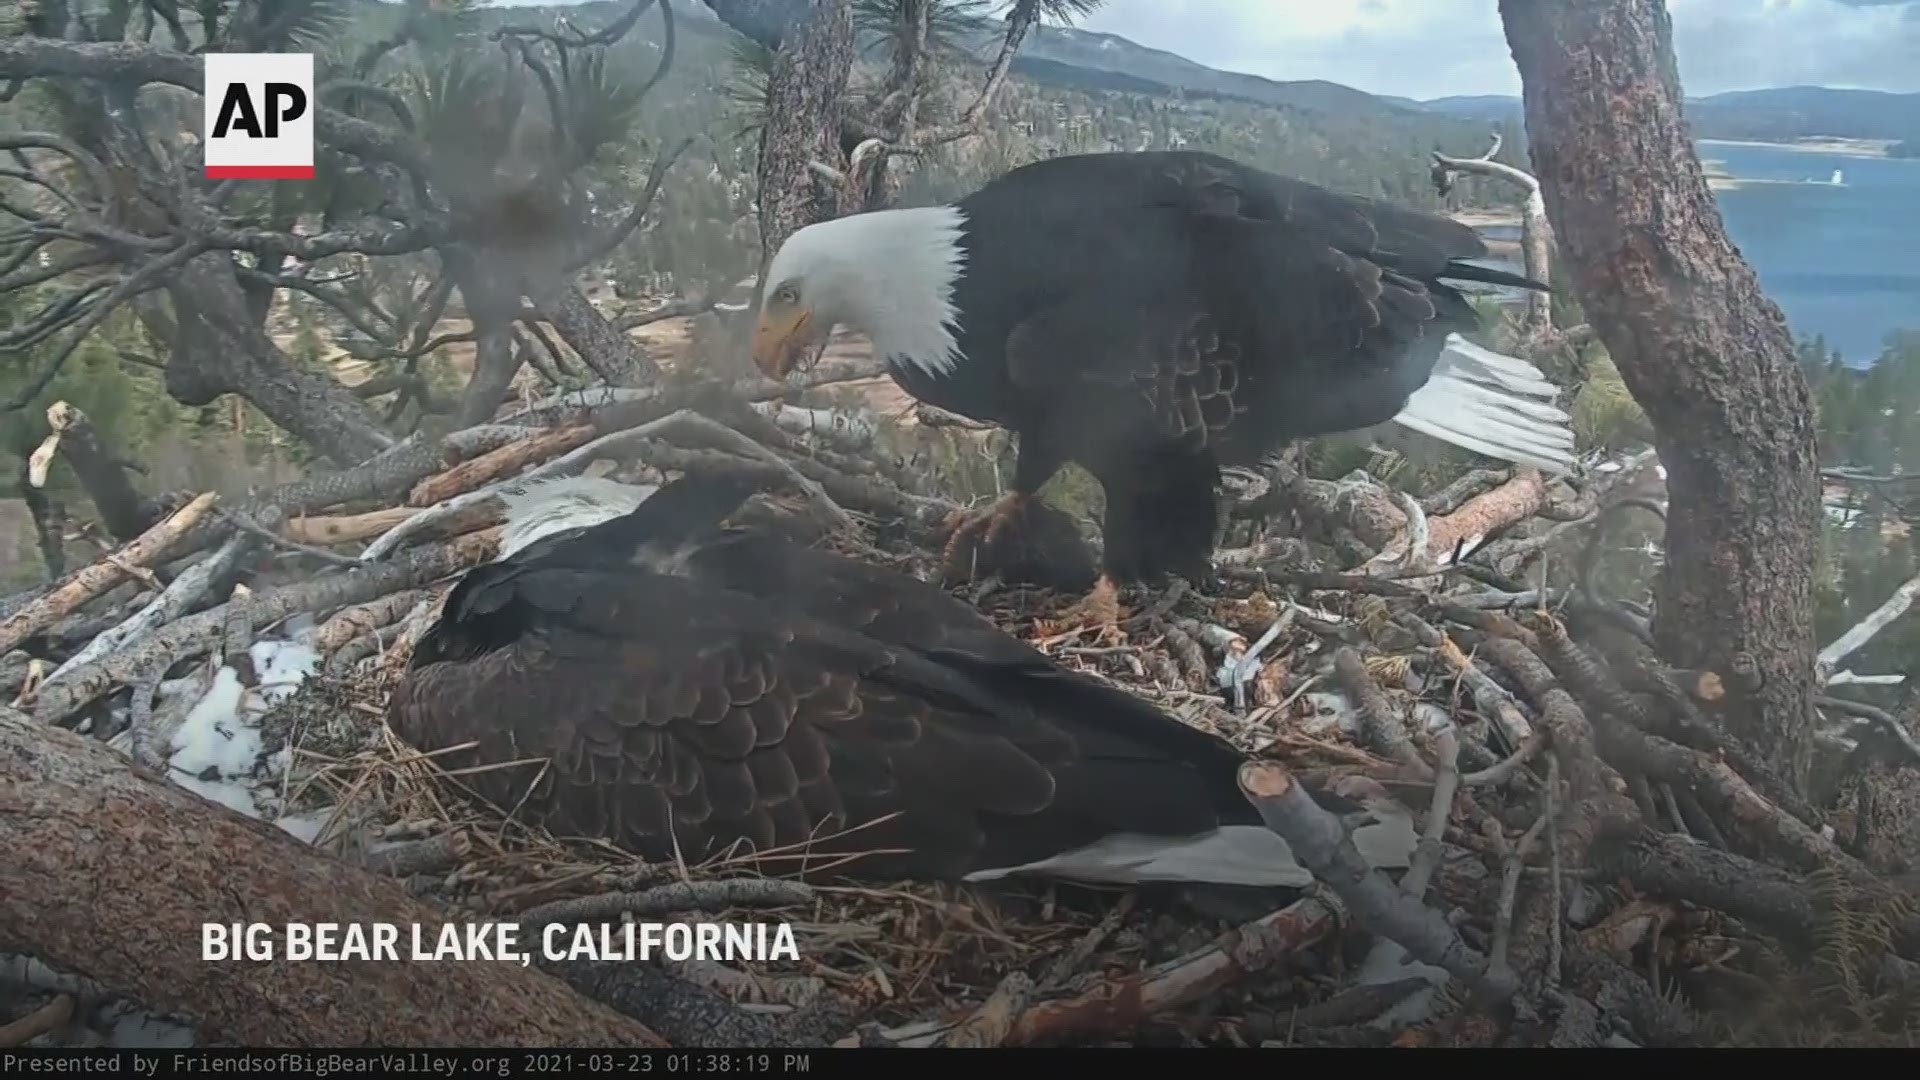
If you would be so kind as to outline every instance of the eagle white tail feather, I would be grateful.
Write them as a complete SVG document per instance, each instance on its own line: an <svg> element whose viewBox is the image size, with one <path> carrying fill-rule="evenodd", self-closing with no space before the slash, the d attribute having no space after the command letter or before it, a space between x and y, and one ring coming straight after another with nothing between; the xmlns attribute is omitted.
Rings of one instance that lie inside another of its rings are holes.
<svg viewBox="0 0 1920 1080"><path fill-rule="evenodd" d="M633 511L658 489L652 486L636 486L596 477L579 476L553 479L538 479L500 487L493 492L504 502L506 522L496 559L504 559L545 536L571 529L589 527Z"/></svg>
<svg viewBox="0 0 1920 1080"><path fill-rule="evenodd" d="M1530 387L1545 395L1552 395L1557 389L1540 371L1527 361L1495 352L1456 334L1450 334L1446 343L1446 352L1452 354L1455 361L1466 361L1486 372L1491 377L1504 377L1515 390Z"/></svg>
<svg viewBox="0 0 1920 1080"><path fill-rule="evenodd" d="M1176 838L1127 833L1113 834L1087 846L1023 865L978 871L967 876L968 882L994 881L1016 875L1031 875L1092 884L1131 885L1152 882L1202 883L1265 887L1302 887L1314 880L1311 873L1297 862L1285 840L1262 826L1228 826L1195 836Z"/></svg>
<svg viewBox="0 0 1920 1080"><path fill-rule="evenodd" d="M1451 334L1428 382L1414 394L1394 420L1405 427L1473 452L1555 474L1565 474L1573 470L1575 442L1568 414L1552 404L1559 389L1528 362L1490 350Z"/></svg>

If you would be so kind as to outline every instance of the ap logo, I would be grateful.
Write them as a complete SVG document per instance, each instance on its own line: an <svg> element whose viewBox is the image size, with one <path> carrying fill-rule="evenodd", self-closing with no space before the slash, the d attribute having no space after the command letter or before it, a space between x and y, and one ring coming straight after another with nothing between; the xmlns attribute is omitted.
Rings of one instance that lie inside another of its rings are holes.
<svg viewBox="0 0 1920 1080"><path fill-rule="evenodd" d="M205 55L204 120L205 176L215 179L311 179L314 175L314 63L312 54L209 53Z"/></svg>

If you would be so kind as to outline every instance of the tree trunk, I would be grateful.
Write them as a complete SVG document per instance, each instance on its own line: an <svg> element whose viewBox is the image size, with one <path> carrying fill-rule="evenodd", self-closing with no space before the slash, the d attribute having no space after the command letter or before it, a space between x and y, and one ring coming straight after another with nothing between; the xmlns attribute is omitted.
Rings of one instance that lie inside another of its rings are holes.
<svg viewBox="0 0 1920 1080"><path fill-rule="evenodd" d="M225 393L234 393L256 406L281 428L303 440L342 467L351 467L391 447L393 440L351 392L325 373L300 367L279 348L252 317L233 271L231 254L211 251L184 264L168 283L175 326L164 380L169 393L185 405L206 405Z"/></svg>
<svg viewBox="0 0 1920 1080"><path fill-rule="evenodd" d="M455 248L443 252L443 258L461 294L475 338L474 369L455 411L453 425L456 429L477 425L491 419L508 395L522 359L514 347L513 324L521 309L521 288L493 270L498 261L483 254Z"/></svg>
<svg viewBox="0 0 1920 1080"><path fill-rule="evenodd" d="M807 16L789 27L781 40L768 84L767 116L761 139L758 170L759 224L763 250L761 271L792 232L838 213L837 193L809 167L813 160L839 168L843 100L852 66L854 42L850 0L805 0Z"/></svg>
<svg viewBox="0 0 1920 1080"><path fill-rule="evenodd" d="M83 411L63 401L54 403L48 410L49 423L61 434L59 453L64 457L99 512L102 522L113 537L123 542L133 539L153 524L156 516L151 505L136 490L120 457L108 448L102 435Z"/></svg>
<svg viewBox="0 0 1920 1080"><path fill-rule="evenodd" d="M1572 286L1651 424L1672 497L1656 629L1663 651L1677 667L1750 672L1729 711L1741 735L1803 791L1807 770L1814 664L1812 573L1818 557L1819 492L1813 409L1785 319L1728 238L1684 121L1669 18L1661 0L1500 0L1507 37L1521 73L1530 150Z"/></svg>
<svg viewBox="0 0 1920 1080"><path fill-rule="evenodd" d="M611 386L640 387L656 381L660 375L660 367L641 347L602 315L578 287L566 284L539 298L542 313L562 340Z"/></svg>
<svg viewBox="0 0 1920 1080"><path fill-rule="evenodd" d="M492 418L508 396L524 356L516 351L511 322L474 320L475 334L474 369L454 414L454 426L459 429L480 424Z"/></svg>
<svg viewBox="0 0 1920 1080"><path fill-rule="evenodd" d="M0 898L0 947L79 973L134 1001L183 1015L207 1038L252 1046L661 1046L663 1041L645 1026L577 995L558 979L513 962L409 961L412 923L435 935L447 917L408 894L402 885L303 845L276 827L239 815L133 766L99 743L0 709ZM203 961L203 923L367 923L376 921L400 925L399 960L288 961L278 931L272 961Z"/></svg>
<svg viewBox="0 0 1920 1080"><path fill-rule="evenodd" d="M36 487L30 482L28 461L23 453L17 490L28 508L35 527L37 543L46 567L48 582L56 582L65 575L65 552L62 538L64 514L43 488Z"/></svg>

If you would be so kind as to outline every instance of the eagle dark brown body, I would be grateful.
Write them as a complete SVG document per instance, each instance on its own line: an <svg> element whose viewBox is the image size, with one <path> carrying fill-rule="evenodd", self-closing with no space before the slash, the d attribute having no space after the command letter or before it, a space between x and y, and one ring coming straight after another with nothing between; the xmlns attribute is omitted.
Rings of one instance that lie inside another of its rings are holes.
<svg viewBox="0 0 1920 1080"><path fill-rule="evenodd" d="M444 768L529 764L467 773L461 781L498 807L560 835L601 837L649 859L701 862L717 854L758 852L776 874L810 866L857 876L952 878L1056 857L1121 833L1172 846L1241 826L1266 855L1199 877L1237 884L1302 885L1303 875L1237 791L1237 750L1118 689L1061 668L942 590L891 571L756 531L714 527L750 493L724 480L671 483L629 515L535 543L502 561L472 570L449 598L440 622L423 638L390 708L394 731L426 751L475 741L477 748L438 757ZM828 865L850 853L872 853L847 867ZM1117 866L1105 879L1126 880L1132 869Z"/></svg>

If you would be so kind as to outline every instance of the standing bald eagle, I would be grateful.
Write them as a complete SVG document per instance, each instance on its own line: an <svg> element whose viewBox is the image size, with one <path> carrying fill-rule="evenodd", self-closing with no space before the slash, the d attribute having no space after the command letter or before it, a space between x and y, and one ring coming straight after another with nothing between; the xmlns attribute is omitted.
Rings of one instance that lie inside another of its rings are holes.
<svg viewBox="0 0 1920 1080"><path fill-rule="evenodd" d="M464 774L461 782L503 810L562 835L599 837L649 859L693 863L742 847L785 870L801 851L816 875L991 880L1014 872L1121 884L1160 881L1277 887L1303 886L1310 878L1237 790L1238 750L1123 691L1058 666L940 589L874 565L795 544L769 532L722 525L753 490L728 478L687 478L634 498L603 486L533 485L508 507L521 520L565 500L570 524L549 512L515 551L467 573L450 593L439 619L421 639L391 700L389 722L399 736ZM1385 819L1359 840L1380 865L1402 865L1414 839L1405 825Z"/></svg>
<svg viewBox="0 0 1920 1080"><path fill-rule="evenodd" d="M1214 493L1221 466L1254 464L1292 440L1394 421L1467 449L1556 472L1571 464L1572 437L1552 384L1523 361L1488 351L1459 336L1480 326L1469 300L1448 281L1544 289L1532 280L1467 262L1488 252L1474 230L1454 220L1335 192L1198 151L1062 156L1017 168L951 205L870 212L812 225L793 234L769 263L752 349L763 372L780 379L838 323L865 333L899 385L921 401L1017 432L1019 452L1012 494L956 534L955 541L1018 527L1034 494L1069 460L1096 476L1106 499L1100 591L1111 611L1112 586L1175 574L1209 582L1217 513Z"/></svg>

